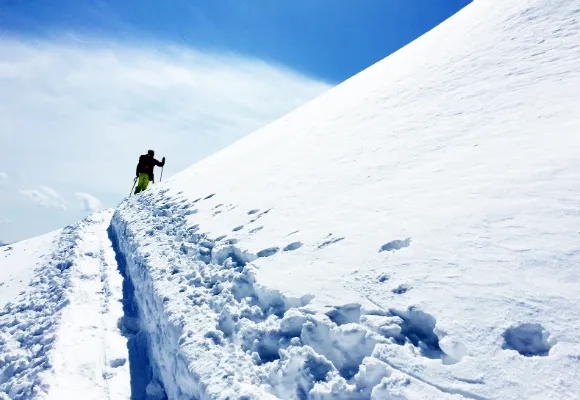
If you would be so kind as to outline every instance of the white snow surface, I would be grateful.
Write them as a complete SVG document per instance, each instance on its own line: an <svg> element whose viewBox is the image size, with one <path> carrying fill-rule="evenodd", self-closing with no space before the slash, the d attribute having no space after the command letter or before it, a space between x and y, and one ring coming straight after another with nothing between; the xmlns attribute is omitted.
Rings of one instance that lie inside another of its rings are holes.
<svg viewBox="0 0 580 400"><path fill-rule="evenodd" d="M500 2L478 0L428 34L305 106L179 174L161 186L123 202L112 219L116 245L135 288L134 296L143 329L148 335L155 388L171 399L281 398L286 399L425 399L456 398L487 399L576 398L580 390L580 302L579 297L580 155L580 1L523 0Z"/></svg>
<svg viewBox="0 0 580 400"><path fill-rule="evenodd" d="M107 232L113 210L106 210L60 231L12 245L12 253L3 260L2 267L14 267L22 273L35 263L37 267L25 273L31 278L23 282L22 291L0 309L0 399L129 399L131 394L131 382L129 373L127 340L122 334L117 322L123 317L123 282Z"/></svg>
<svg viewBox="0 0 580 400"><path fill-rule="evenodd" d="M39 264L44 256L48 253L53 242L61 231L56 231L50 233L10 245L10 244L0 247L0 308L13 299L28 285L34 270Z"/></svg>
<svg viewBox="0 0 580 400"><path fill-rule="evenodd" d="M125 199L114 213L108 209L62 230L50 246L38 238L35 259L18 258L33 245L13 244L15 266L28 286L4 295L8 302L0 310L0 399L55 398L172 399L575 399L580 391L580 297L579 282L580 170L580 90L580 0L513 0L505 2L477 0L433 31L303 107L143 193Z"/></svg>

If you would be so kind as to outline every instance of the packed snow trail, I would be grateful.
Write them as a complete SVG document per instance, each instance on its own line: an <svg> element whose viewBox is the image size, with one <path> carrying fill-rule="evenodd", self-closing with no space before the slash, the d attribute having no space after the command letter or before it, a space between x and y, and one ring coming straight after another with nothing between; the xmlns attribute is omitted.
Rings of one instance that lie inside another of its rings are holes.
<svg viewBox="0 0 580 400"><path fill-rule="evenodd" d="M126 340L116 325L122 314L122 278L118 271L106 230L113 212L109 210L89 217L75 225L64 228L54 243L52 252L42 258L28 286L13 302L7 304L0 312L0 398L13 399L58 399L77 398L81 392L84 399L128 399L130 395Z"/></svg>
<svg viewBox="0 0 580 400"><path fill-rule="evenodd" d="M50 388L48 399L62 399L77 398L81 392L83 399L129 399L129 370L127 350L127 339L121 335L118 323L123 314L122 299L123 294L122 287L123 279L118 270L114 252L106 232L113 211L109 210L89 217L82 226L76 244L74 264L70 268L71 289L69 293L69 305L63 310L52 359L52 365L55 372L47 382Z"/></svg>
<svg viewBox="0 0 580 400"><path fill-rule="evenodd" d="M161 391L153 378L153 372L150 360L149 347L149 337L147 331L143 330L139 310L135 298L135 289L132 281L127 274L125 258L119 250L117 237L111 225L108 226L107 233L111 241L119 271L123 278L122 292L123 316L119 321L118 326L124 335L128 338L127 345L130 376L131 400L138 400L150 398L156 400L159 396L155 395Z"/></svg>

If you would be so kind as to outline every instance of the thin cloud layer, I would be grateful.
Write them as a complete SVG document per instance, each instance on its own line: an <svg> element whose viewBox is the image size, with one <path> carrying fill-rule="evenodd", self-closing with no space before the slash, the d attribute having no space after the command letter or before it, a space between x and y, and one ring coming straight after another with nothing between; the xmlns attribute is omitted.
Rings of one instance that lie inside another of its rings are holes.
<svg viewBox="0 0 580 400"><path fill-rule="evenodd" d="M115 44L68 38L68 41L0 39L0 137L6 174L19 177L21 186L34 187L45 186L58 189L69 200L76 193L90 193L100 199L105 207L113 207L130 192L138 156L152 147L159 157L167 156L164 179L296 108L330 88L327 84L263 62L232 55L208 54L158 43L155 48L129 44ZM55 220L28 216L29 203L18 201L17 197L23 194L48 209L66 208L66 203L55 201L49 192L38 190L19 191L13 186L16 195L0 198L0 209L14 217L16 229L9 231L0 227L0 237L11 240L38 234L61 227L82 217L82 213L75 208Z"/></svg>
<svg viewBox="0 0 580 400"><path fill-rule="evenodd" d="M38 190L32 189L20 190L21 194L29 198L33 201L38 205L42 207L49 208L54 208L63 211L67 211L68 205L65 199L55 190L45 186L43 186Z"/></svg>
<svg viewBox="0 0 580 400"><path fill-rule="evenodd" d="M100 211L102 208L102 204L100 200L93 196L89 194L85 193L76 193L75 195L81 202L81 206L82 206L81 210L84 212L88 212L92 213Z"/></svg>

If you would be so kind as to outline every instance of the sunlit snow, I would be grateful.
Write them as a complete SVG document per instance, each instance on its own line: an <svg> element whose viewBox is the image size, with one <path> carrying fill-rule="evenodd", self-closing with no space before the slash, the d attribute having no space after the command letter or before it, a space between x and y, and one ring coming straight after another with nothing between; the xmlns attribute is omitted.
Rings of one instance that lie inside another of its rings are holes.
<svg viewBox="0 0 580 400"><path fill-rule="evenodd" d="M420 39L301 108L138 196L124 199L115 211L106 210L61 231L51 247L46 247L29 286L0 312L0 398L63 398L77 391L85 398L138 399L486 399L575 398L580 391L579 277L580 133L580 3L573 1L516 0L507 2L478 0ZM0 268L21 268L18 258L5 258Z"/></svg>

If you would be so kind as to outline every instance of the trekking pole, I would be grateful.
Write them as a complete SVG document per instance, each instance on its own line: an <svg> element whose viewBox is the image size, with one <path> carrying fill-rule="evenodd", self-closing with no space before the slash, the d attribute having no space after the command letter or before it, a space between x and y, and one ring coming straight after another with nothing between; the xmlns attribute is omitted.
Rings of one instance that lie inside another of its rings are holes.
<svg viewBox="0 0 580 400"><path fill-rule="evenodd" d="M136 177L134 180L133 186L130 192L129 196L131 196L132 192L133 194L133 189L134 189L138 178Z"/></svg>
<svg viewBox="0 0 580 400"><path fill-rule="evenodd" d="M162 167L161 169L160 180L160 184L162 181L163 171L164 167Z"/></svg>

